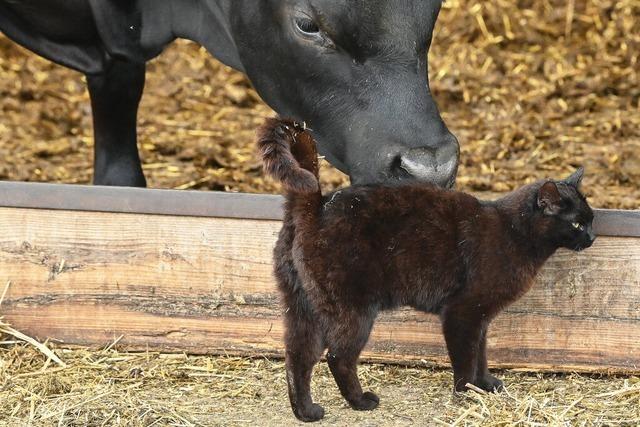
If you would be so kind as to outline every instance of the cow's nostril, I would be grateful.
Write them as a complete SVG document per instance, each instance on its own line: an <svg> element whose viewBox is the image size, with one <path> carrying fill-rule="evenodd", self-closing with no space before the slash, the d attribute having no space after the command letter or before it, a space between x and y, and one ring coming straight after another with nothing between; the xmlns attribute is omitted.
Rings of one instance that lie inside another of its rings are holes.
<svg viewBox="0 0 640 427"><path fill-rule="evenodd" d="M407 172L411 176L420 180L426 180L433 175L435 167L435 155L434 150L426 148L416 148L418 149L413 149L399 156L400 162L400 168Z"/></svg>
<svg viewBox="0 0 640 427"><path fill-rule="evenodd" d="M412 178L421 181L430 182L439 186L451 188L455 182L455 176L457 171L458 151L457 145L447 144L437 149L423 147L411 149L401 154L395 158L391 166L399 179Z"/></svg>
<svg viewBox="0 0 640 427"><path fill-rule="evenodd" d="M403 159L402 155L398 154L393 159L390 165L390 170L393 177L400 179L410 178L411 174L404 168L403 163Z"/></svg>

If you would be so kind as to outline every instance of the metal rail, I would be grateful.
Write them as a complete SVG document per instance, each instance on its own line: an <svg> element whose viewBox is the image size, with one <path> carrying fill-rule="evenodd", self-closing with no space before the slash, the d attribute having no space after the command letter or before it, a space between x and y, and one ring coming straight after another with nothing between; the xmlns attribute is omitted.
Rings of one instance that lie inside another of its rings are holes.
<svg viewBox="0 0 640 427"><path fill-rule="evenodd" d="M208 217L239 218L265 220L282 220L282 209L283 197L275 195L177 190L167 190L115 187L16 182L0 182L0 207L5 207L62 210L127 213L161 215ZM614 236L640 237L640 210L618 210L596 209L594 226L597 235Z"/></svg>
<svg viewBox="0 0 640 427"><path fill-rule="evenodd" d="M138 188L16 182L0 182L0 206L5 207L124 213L183 216L237 218L271 220L280 220L282 216L282 196L220 192L146 189Z"/></svg>

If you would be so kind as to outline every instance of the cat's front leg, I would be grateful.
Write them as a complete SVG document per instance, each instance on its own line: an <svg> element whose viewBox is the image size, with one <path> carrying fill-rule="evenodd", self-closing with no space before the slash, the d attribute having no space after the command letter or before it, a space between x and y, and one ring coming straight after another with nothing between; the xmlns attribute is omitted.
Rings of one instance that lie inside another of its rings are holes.
<svg viewBox="0 0 640 427"><path fill-rule="evenodd" d="M489 373L486 352L488 322L483 324L480 337L477 361L477 377L473 384L482 389L489 392L494 392L502 390L504 387L503 382Z"/></svg>
<svg viewBox="0 0 640 427"><path fill-rule="evenodd" d="M463 392L468 390L466 384L470 383L475 384L478 378L478 359L482 334L482 320L480 316L475 316L473 312L469 313L466 306L462 305L457 307L448 307L442 315L442 321L443 331L449 355L454 373L454 390L458 392Z"/></svg>

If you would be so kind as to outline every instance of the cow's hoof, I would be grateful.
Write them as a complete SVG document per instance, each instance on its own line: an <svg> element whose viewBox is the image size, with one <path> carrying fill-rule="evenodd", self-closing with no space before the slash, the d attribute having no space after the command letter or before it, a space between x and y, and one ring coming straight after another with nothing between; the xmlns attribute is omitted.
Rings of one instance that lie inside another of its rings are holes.
<svg viewBox="0 0 640 427"><path fill-rule="evenodd" d="M125 163L123 164L118 164L110 165L107 170L96 170L94 175L93 182L94 185L103 186L136 187L143 188L147 186L146 180L139 164L131 163Z"/></svg>
<svg viewBox="0 0 640 427"><path fill-rule="evenodd" d="M313 403L307 407L294 410L295 416L300 420L304 422L313 422L321 420L324 416L325 413L324 408L317 404Z"/></svg>
<svg viewBox="0 0 640 427"><path fill-rule="evenodd" d="M504 389L504 385L502 381L492 375L488 374L483 377L479 378L474 384L478 387L488 392L499 392Z"/></svg>
<svg viewBox="0 0 640 427"><path fill-rule="evenodd" d="M379 406L379 397L371 392L364 392L358 399L354 399L349 402L352 408L356 410L365 411L372 410Z"/></svg>

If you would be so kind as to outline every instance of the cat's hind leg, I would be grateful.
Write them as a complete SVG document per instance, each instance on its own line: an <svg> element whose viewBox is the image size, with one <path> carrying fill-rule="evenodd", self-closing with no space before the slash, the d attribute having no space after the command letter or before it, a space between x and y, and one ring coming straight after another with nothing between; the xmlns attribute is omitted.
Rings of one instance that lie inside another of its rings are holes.
<svg viewBox="0 0 640 427"><path fill-rule="evenodd" d="M285 361L288 392L291 406L295 416L300 420L308 422L320 420L324 415L324 409L312 401L310 386L313 367L320 359L325 348L321 321L315 313L298 272L295 268L291 252L295 231L289 214L287 214L274 252L275 266L274 273L283 298L285 331Z"/></svg>
<svg viewBox="0 0 640 427"><path fill-rule="evenodd" d="M379 405L379 399L373 392L363 392L357 373L357 363L361 352L368 340L373 324L376 315L369 314L344 313L328 322L330 328L327 334L328 351L327 356L327 362L342 395L354 410L373 410Z"/></svg>
<svg viewBox="0 0 640 427"><path fill-rule="evenodd" d="M316 315L297 272L290 261L286 259L283 263L278 264L276 275L280 288L284 293L285 312L284 316L285 326L285 361L288 393L292 410L298 419L308 422L320 420L324 417L324 409L312 401L310 385L313 368L320 359L325 349L323 332L320 319Z"/></svg>
<svg viewBox="0 0 640 427"><path fill-rule="evenodd" d="M286 354L285 358L288 392L292 410L297 418L307 422L320 420L324 415L324 409L312 400L310 387L312 372L315 365L320 359L324 350L322 333L320 329L320 322L307 312L300 311L298 306L296 309L291 308L285 315L286 332L285 337Z"/></svg>

